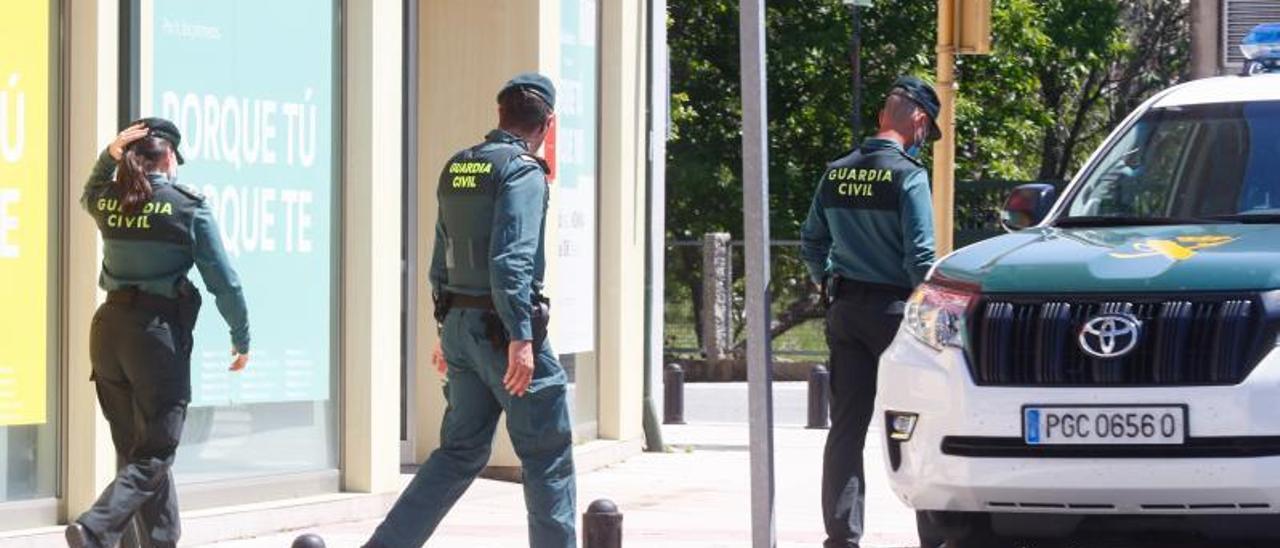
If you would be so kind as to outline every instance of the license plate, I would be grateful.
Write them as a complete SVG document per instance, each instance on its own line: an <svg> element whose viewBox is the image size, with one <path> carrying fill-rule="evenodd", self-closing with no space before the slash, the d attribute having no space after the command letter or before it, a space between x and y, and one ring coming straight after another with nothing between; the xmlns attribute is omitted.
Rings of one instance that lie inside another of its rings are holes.
<svg viewBox="0 0 1280 548"><path fill-rule="evenodd" d="M1161 406L1029 406L1023 407L1024 439L1028 445L1173 445L1186 443L1186 406L1175 405Z"/></svg>

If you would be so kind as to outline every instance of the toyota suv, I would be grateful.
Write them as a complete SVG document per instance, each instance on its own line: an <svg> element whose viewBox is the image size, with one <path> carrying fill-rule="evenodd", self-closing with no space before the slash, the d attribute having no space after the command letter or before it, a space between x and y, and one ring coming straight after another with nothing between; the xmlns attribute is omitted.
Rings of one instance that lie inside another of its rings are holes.
<svg viewBox="0 0 1280 548"><path fill-rule="evenodd" d="M1011 233L964 248L942 259L907 303L903 327L880 361L878 412L884 421L886 461L894 493L916 510L923 547L1011 547L1018 538L1086 534L1091 531L1168 531L1180 538L1222 539L1280 534L1280 25L1263 25L1245 41L1250 62L1243 75L1198 80L1165 90L1144 103L1115 129L1058 198L1052 185L1018 187L1005 204L1002 221Z"/></svg>

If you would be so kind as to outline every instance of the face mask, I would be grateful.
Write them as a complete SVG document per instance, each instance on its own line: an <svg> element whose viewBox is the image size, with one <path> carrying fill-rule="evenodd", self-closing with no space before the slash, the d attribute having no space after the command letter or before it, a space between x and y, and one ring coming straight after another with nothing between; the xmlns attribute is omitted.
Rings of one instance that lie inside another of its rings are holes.
<svg viewBox="0 0 1280 548"><path fill-rule="evenodd" d="M919 128L916 132L912 144L906 148L905 153L912 158L918 158L922 148L922 145L926 140L928 136L927 129Z"/></svg>

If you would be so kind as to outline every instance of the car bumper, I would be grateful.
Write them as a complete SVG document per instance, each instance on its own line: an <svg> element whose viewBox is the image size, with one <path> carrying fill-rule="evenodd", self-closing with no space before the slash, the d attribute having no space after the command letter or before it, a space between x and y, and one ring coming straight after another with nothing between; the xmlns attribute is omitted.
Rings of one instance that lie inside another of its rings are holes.
<svg viewBox="0 0 1280 548"><path fill-rule="evenodd" d="M919 416L909 441L885 441L891 486L904 503L918 510L1104 514L1280 513L1280 414L1275 403L1280 395L1280 351L1272 351L1244 382L1236 386L1085 388L988 387L974 385L962 352L953 349L937 352L902 332L881 358L878 392L877 420L885 420L887 411L914 413ZM1111 447L1107 456L1035 452L1021 443L1023 405L1065 405L1186 404L1190 443L1219 447L1217 451L1193 451L1186 448L1126 452ZM1253 448L1249 451L1238 450L1239 443Z"/></svg>

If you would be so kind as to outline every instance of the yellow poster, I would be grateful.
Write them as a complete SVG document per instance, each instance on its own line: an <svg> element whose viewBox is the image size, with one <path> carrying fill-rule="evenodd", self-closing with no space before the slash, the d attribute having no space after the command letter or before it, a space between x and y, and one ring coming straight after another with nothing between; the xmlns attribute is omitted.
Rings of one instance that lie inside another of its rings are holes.
<svg viewBox="0 0 1280 548"><path fill-rule="evenodd" d="M46 422L46 388L48 303L49 223L49 129L50 25L49 2L38 0L0 3L0 425L39 424Z"/></svg>

